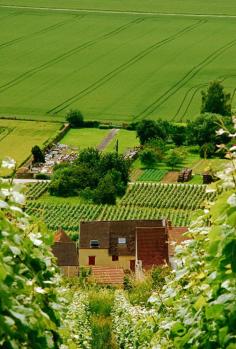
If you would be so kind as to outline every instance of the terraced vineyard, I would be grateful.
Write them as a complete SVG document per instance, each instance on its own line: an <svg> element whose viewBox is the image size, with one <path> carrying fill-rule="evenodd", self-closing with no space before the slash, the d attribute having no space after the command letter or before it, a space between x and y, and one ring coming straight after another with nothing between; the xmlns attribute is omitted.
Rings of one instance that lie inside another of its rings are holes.
<svg viewBox="0 0 236 349"><path fill-rule="evenodd" d="M171 208L165 209L152 208L140 207L133 205L127 206L108 206L104 208L100 217L101 220L115 220L150 219L161 219L166 218L171 221L173 226L187 226L190 222L191 218L193 214L193 211L181 210L180 209L176 210Z"/></svg>
<svg viewBox="0 0 236 349"><path fill-rule="evenodd" d="M188 210L196 210L202 208L205 200L214 200L216 194L212 193L206 193L206 186L200 185L169 184L136 183L131 186L131 188L122 199L122 205L127 206L132 205L134 202L136 206L145 207L170 208Z"/></svg>
<svg viewBox="0 0 236 349"><path fill-rule="evenodd" d="M61 227L66 230L71 231L78 231L80 221L83 220L87 221L92 220L96 220L99 216L102 211L102 205L91 205L87 204L81 205L59 204L50 204L34 201L28 203L26 210L26 213L40 219L45 222L50 230L55 230Z"/></svg>
<svg viewBox="0 0 236 349"><path fill-rule="evenodd" d="M26 212L30 215L37 217L44 221L50 230L56 230L60 227L71 232L75 232L79 230L79 225L81 220L118 220L141 219L158 219L165 218L169 219L174 226L187 226L190 222L192 217L197 210L203 207L204 201L208 200L211 201L215 198L215 193L206 193L206 186L200 185L166 184L140 183L132 184L123 199L116 206L84 204L64 203L53 203L53 196L51 202L44 202L43 199L38 200L40 193L44 193L48 185L45 181L31 185L28 191L28 200L30 200L27 205Z"/></svg>
<svg viewBox="0 0 236 349"><path fill-rule="evenodd" d="M138 178L137 180L140 181L156 181L158 182L162 180L165 175L168 171L156 169L146 169Z"/></svg>
<svg viewBox="0 0 236 349"><path fill-rule="evenodd" d="M49 184L47 181L41 181L43 182L38 182L34 184L30 184L29 183L28 188L25 194L27 198L27 199L32 200L38 199L44 193L47 191Z"/></svg>

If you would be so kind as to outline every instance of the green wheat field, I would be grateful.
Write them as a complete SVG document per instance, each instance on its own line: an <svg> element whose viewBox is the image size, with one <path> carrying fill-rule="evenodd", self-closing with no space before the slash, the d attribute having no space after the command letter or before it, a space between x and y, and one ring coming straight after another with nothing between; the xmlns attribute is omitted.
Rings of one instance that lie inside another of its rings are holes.
<svg viewBox="0 0 236 349"><path fill-rule="evenodd" d="M0 115L27 118L38 120L54 120L63 121L67 111L72 108L79 108L87 119L95 119L105 121L127 122L144 118L160 118L181 122L193 118L199 114L201 102L201 90L205 88L210 80L219 79L232 95L233 108L236 107L235 93L236 89L236 4L234 0L205 2L205 1L150 0L142 3L138 1L78 0L59 1L51 0L38 1L16 0L0 0L0 64L1 68L0 91Z"/></svg>

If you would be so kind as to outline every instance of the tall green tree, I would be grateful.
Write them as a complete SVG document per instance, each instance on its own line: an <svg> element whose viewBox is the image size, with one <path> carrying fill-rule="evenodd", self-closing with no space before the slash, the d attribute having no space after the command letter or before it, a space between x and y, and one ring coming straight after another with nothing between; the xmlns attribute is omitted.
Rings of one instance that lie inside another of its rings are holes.
<svg viewBox="0 0 236 349"><path fill-rule="evenodd" d="M223 143L227 142L228 137L225 133L221 137L217 136L216 132L219 128L219 124L222 123L222 116L215 114L207 113L199 116L193 121L187 121L187 127L186 131L187 139L188 144L201 146L206 143L211 143L216 144L221 142Z"/></svg>
<svg viewBox="0 0 236 349"><path fill-rule="evenodd" d="M33 156L33 162L36 163L44 163L45 161L45 157L41 149L38 145L35 145L32 149L31 151Z"/></svg>
<svg viewBox="0 0 236 349"><path fill-rule="evenodd" d="M219 114L223 116L231 115L231 97L230 93L226 93L222 84L218 81L215 81L211 82L207 90L208 91L202 91L202 100L201 113L212 113Z"/></svg>
<svg viewBox="0 0 236 349"><path fill-rule="evenodd" d="M116 189L112 175L109 173L107 173L104 178L101 179L98 186L95 191L94 194L94 199L95 203L102 204L115 204L116 202Z"/></svg>
<svg viewBox="0 0 236 349"><path fill-rule="evenodd" d="M149 120L141 120L143 121L139 122L136 128L137 133L137 137L139 138L142 145L151 140L151 139L160 138L165 140L168 136L169 124L167 121L157 120L159 121Z"/></svg>
<svg viewBox="0 0 236 349"><path fill-rule="evenodd" d="M166 161L167 165L169 165L170 166L172 170L176 168L181 165L182 165L183 161L184 161L185 155L181 150L177 149L173 149L169 154Z"/></svg>

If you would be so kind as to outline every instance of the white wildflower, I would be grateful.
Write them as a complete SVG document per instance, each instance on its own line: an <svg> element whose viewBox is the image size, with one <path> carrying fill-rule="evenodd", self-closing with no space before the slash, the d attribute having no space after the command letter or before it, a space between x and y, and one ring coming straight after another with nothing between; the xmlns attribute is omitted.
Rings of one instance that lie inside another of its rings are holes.
<svg viewBox="0 0 236 349"><path fill-rule="evenodd" d="M8 157L3 160L2 161L1 167L3 168L10 169L14 169L16 165L16 164L15 160L12 159Z"/></svg>
<svg viewBox="0 0 236 349"><path fill-rule="evenodd" d="M30 240L32 241L35 246L40 246L42 244L42 240L39 238L41 238L41 234L40 233L34 234L36 233L30 233L29 236Z"/></svg>
<svg viewBox="0 0 236 349"><path fill-rule="evenodd" d="M47 292L45 290L40 287L36 287L34 288L35 292L42 294L45 294Z"/></svg>
<svg viewBox="0 0 236 349"><path fill-rule="evenodd" d="M230 206L235 207L236 207L236 194L235 193L233 194L228 198L227 202Z"/></svg>
<svg viewBox="0 0 236 349"><path fill-rule="evenodd" d="M23 213L22 209L16 206L10 206L10 209L13 211L20 212L18 213Z"/></svg>
<svg viewBox="0 0 236 349"><path fill-rule="evenodd" d="M230 150L231 151L236 151L236 145L235 145L231 147Z"/></svg>
<svg viewBox="0 0 236 349"><path fill-rule="evenodd" d="M216 192L216 189L211 188L207 188L206 191L206 193L212 193Z"/></svg>
<svg viewBox="0 0 236 349"><path fill-rule="evenodd" d="M217 130L216 133L218 136L222 135L226 133L226 129L225 131L222 127L221 129Z"/></svg>
<svg viewBox="0 0 236 349"><path fill-rule="evenodd" d="M25 198L24 195L16 191L14 191L13 190L12 195L14 202L18 203L19 204L23 204L25 202Z"/></svg>
<svg viewBox="0 0 236 349"><path fill-rule="evenodd" d="M4 201L0 200L0 209L4 208L8 208L10 206Z"/></svg>
<svg viewBox="0 0 236 349"><path fill-rule="evenodd" d="M1 196L5 198L6 198L10 195L10 191L8 189L4 188L2 188L0 194L1 192Z"/></svg>

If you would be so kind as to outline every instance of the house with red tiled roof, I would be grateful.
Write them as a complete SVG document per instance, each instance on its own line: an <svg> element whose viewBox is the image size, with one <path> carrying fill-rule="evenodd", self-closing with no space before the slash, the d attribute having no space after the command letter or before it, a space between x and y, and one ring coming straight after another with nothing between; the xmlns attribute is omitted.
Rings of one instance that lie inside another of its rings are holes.
<svg viewBox="0 0 236 349"><path fill-rule="evenodd" d="M137 264L145 270L151 269L153 266L165 264L169 262L168 249L168 224L167 220L128 220L124 221L103 221L81 222L80 227L79 262L80 266L119 268L127 270L135 271Z"/></svg>

